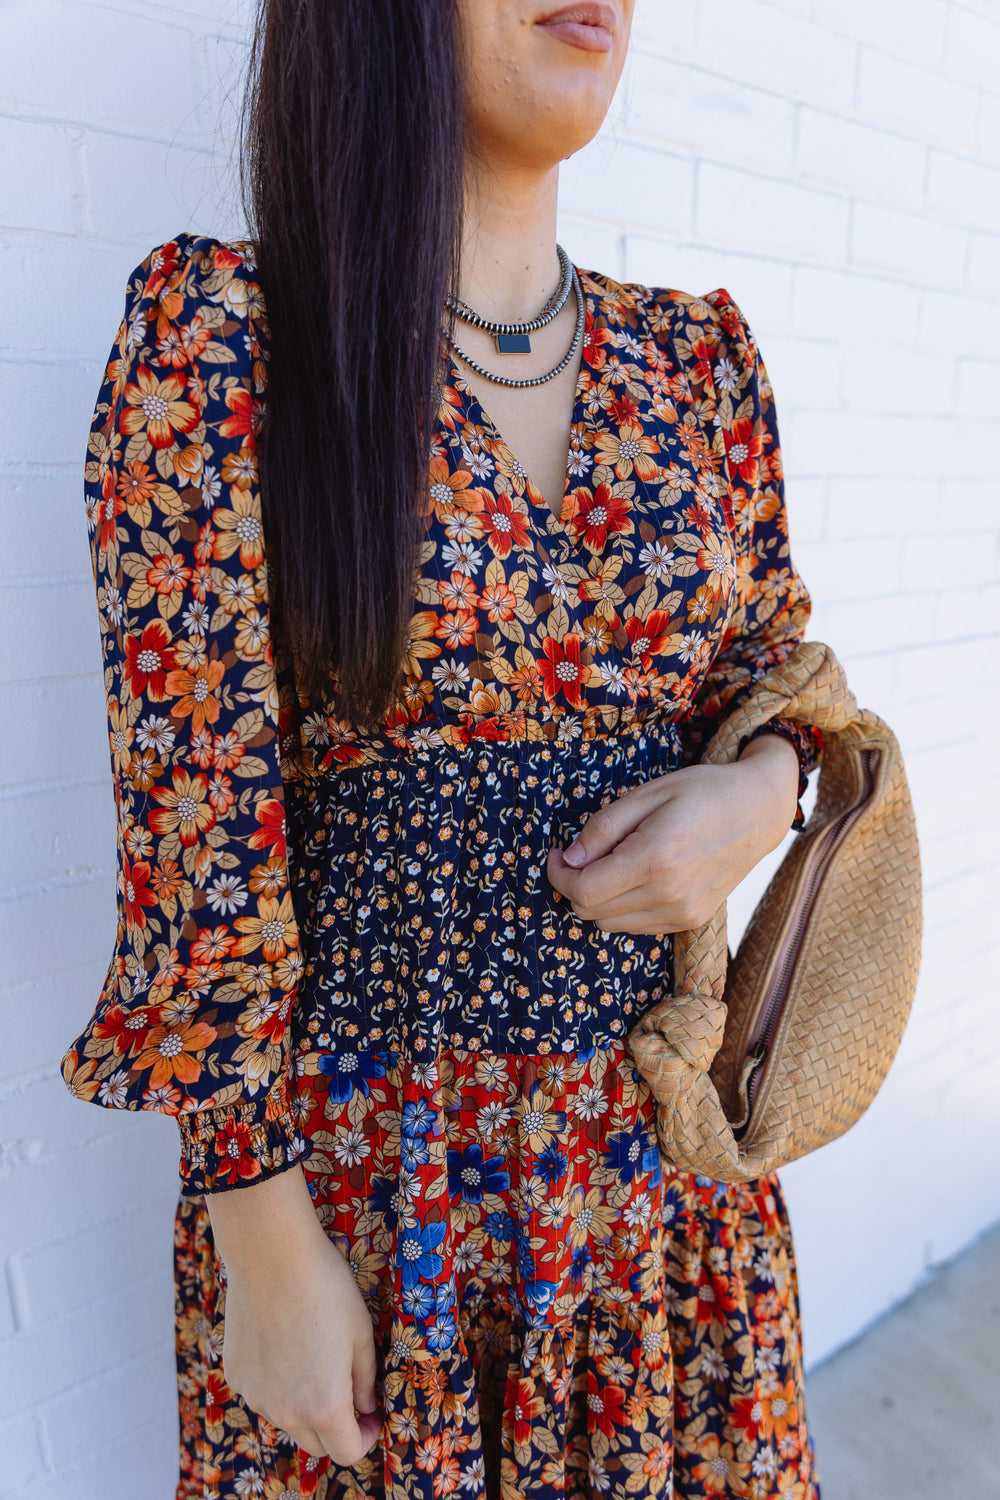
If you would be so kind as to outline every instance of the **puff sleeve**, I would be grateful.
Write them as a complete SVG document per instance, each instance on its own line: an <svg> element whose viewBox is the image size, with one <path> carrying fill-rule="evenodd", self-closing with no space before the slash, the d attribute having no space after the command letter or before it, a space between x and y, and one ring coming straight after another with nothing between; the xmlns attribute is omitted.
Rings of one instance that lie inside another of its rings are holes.
<svg viewBox="0 0 1000 1500"><path fill-rule="evenodd" d="M717 651L681 726L687 760L695 762L720 721L746 697L754 681L787 656L804 635L812 607L808 591L791 560L780 443L772 389L760 352L744 317L726 290L720 288L694 303L705 322L690 324L679 349L693 389L711 414L724 508L736 558L736 603ZM799 757L799 799L823 749L818 729L778 718L755 733L780 733L792 743ZM800 801L792 827L801 828L804 821Z"/></svg>
<svg viewBox="0 0 1000 1500"><path fill-rule="evenodd" d="M89 1022L62 1059L63 1077L74 1096L108 1107L176 1115L180 1129L182 1189L188 1194L243 1186L288 1168L303 1152L289 1070L289 1019L301 971L299 936L290 894L277 733L278 693L272 655L256 446L266 366L260 344L264 323L251 246L182 235L152 251L128 280L125 311L97 397L85 469L85 495L100 624L117 824L117 935L107 975Z"/></svg>

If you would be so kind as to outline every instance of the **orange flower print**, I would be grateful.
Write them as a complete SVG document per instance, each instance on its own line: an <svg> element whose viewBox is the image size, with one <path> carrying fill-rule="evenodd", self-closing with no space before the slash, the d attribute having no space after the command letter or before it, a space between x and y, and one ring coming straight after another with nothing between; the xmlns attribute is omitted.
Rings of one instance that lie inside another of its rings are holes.
<svg viewBox="0 0 1000 1500"><path fill-rule="evenodd" d="M729 430L723 429L728 465L748 484L753 485L757 483L759 470L759 461L762 450L762 441L759 433L755 433L753 423L747 417L734 420Z"/></svg>
<svg viewBox="0 0 1000 1500"><path fill-rule="evenodd" d="M447 649L456 650L470 645L475 637L478 622L476 613L470 610L454 610L443 614L435 629L435 635L442 639Z"/></svg>
<svg viewBox="0 0 1000 1500"><path fill-rule="evenodd" d="M604 550L609 534L630 534L633 530L633 523L630 517L630 503L625 497L613 494L608 484L598 484L593 492L581 487L572 494L574 508L569 525L576 541L581 541L591 552L598 553Z"/></svg>
<svg viewBox="0 0 1000 1500"><path fill-rule="evenodd" d="M728 587L730 581L734 576L733 553L728 543L720 541L714 535L705 538L705 544L696 554L697 565L706 573L706 581L700 586L710 588L717 598Z"/></svg>
<svg viewBox="0 0 1000 1500"><path fill-rule="evenodd" d="M145 430L154 448L168 448L175 442L177 433L186 434L198 423L198 411L184 398L185 382L174 374L160 380L147 366L139 364L136 383L126 385L124 392L125 409L120 414L120 431L130 436Z"/></svg>
<svg viewBox="0 0 1000 1500"><path fill-rule="evenodd" d="M216 814L207 798L208 778L200 772L193 776L176 766L172 774L172 788L157 788L151 795L161 805L149 813L149 825L156 835L177 832L182 846L193 847L198 843L199 837L215 826Z"/></svg>
<svg viewBox="0 0 1000 1500"><path fill-rule="evenodd" d="M559 642L547 636L543 644L543 656L537 663L547 702L555 702L561 692L570 708L579 709L582 705L582 688L587 669L581 661L581 638L575 634L568 634Z"/></svg>
<svg viewBox="0 0 1000 1500"><path fill-rule="evenodd" d="M98 1063L93 1060L86 1060L81 1065L77 1049L70 1049L63 1060L63 1076L65 1084L72 1096L85 1102L92 1101L100 1086L100 1082L94 1078Z"/></svg>
<svg viewBox="0 0 1000 1500"><path fill-rule="evenodd" d="M620 428L618 434L607 431L602 432L597 439L595 457L597 462L614 468L617 476L621 480L628 479L634 471L643 481L653 480L659 470L652 454L659 452L659 443L653 438L643 434L643 428L636 423L628 423Z"/></svg>
<svg viewBox="0 0 1000 1500"><path fill-rule="evenodd" d="M122 886L127 928L130 930L146 928L145 910L157 904L157 896L150 887L151 866L142 860L130 864L127 857L123 855L122 876Z"/></svg>
<svg viewBox="0 0 1000 1500"><path fill-rule="evenodd" d="M692 1474L702 1485L706 1494L733 1497L745 1496L747 1492L746 1479L750 1472L750 1464L736 1461L733 1444L728 1442L721 1443L718 1435L708 1434L697 1443L697 1450L702 1460L692 1467Z"/></svg>
<svg viewBox="0 0 1000 1500"><path fill-rule="evenodd" d="M289 949L298 947L298 938L290 893L286 893L280 900L263 896L258 901L258 916L236 918L235 927L243 934L233 951L239 955L244 955L262 948L265 961L270 962L283 958Z"/></svg>
<svg viewBox="0 0 1000 1500"><path fill-rule="evenodd" d="M518 597L505 583L499 582L483 588L480 597L480 604L491 623L511 620L517 611Z"/></svg>
<svg viewBox="0 0 1000 1500"><path fill-rule="evenodd" d="M154 701L162 701L167 695L166 681L174 666L174 654L171 644L172 637L165 623L157 619L145 626L140 637L130 634L126 635L124 642L123 676L134 698L146 695Z"/></svg>
<svg viewBox="0 0 1000 1500"><path fill-rule="evenodd" d="M111 697L108 701L109 742L116 776L127 775L130 771L135 730L129 725L127 714L115 698Z"/></svg>
<svg viewBox="0 0 1000 1500"><path fill-rule="evenodd" d="M179 368L196 361L211 341L212 333L200 315L195 314L188 323L177 327L171 325L158 343L161 364Z"/></svg>
<svg viewBox="0 0 1000 1500"><path fill-rule="evenodd" d="M455 505L478 511L482 508L482 500L477 489L473 496L467 497L464 493L472 485L473 475L462 467L452 473L446 458L431 459L429 471L428 501L435 512L438 520L442 520Z"/></svg>
<svg viewBox="0 0 1000 1500"><path fill-rule="evenodd" d="M150 1029L145 1050L135 1059L135 1068L149 1071L148 1086L154 1090L167 1086L176 1078L179 1083L189 1085L197 1081L201 1073L201 1065L193 1054L204 1051L216 1038L217 1031L207 1023L189 1019L175 1026L157 1025Z"/></svg>
<svg viewBox="0 0 1000 1500"><path fill-rule="evenodd" d="M238 548L242 566L246 569L256 569L264 561L263 528L259 511L259 503L254 492L235 488L231 492L231 510L215 510L214 522L218 530L214 545L214 556L220 560L228 559Z"/></svg>
<svg viewBox="0 0 1000 1500"><path fill-rule="evenodd" d="M780 1443L790 1429L798 1426L798 1414L796 1392L794 1382L789 1381L777 1391L761 1397L761 1404L766 1415L765 1420L773 1432L775 1440Z"/></svg>
<svg viewBox="0 0 1000 1500"><path fill-rule="evenodd" d="M220 712L220 702L214 695L225 674L225 667L221 661L214 660L201 663L194 672L184 669L176 669L170 672L166 681L167 694L178 695L172 709L174 717L185 717L191 715L193 732L198 733L208 724L213 724L218 720Z"/></svg>
<svg viewBox="0 0 1000 1500"><path fill-rule="evenodd" d="M183 594L186 585L191 576L191 569L186 566L182 555L159 554L154 557L152 567L146 571L146 581L153 590L162 595Z"/></svg>

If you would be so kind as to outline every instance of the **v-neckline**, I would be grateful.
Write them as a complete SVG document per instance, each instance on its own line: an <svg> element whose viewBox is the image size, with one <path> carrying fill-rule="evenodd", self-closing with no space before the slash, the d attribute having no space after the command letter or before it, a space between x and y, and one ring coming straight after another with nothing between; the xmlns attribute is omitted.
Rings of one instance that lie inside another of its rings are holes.
<svg viewBox="0 0 1000 1500"><path fill-rule="evenodd" d="M481 402L476 392L466 380L451 354L450 348L445 341L449 368L449 378L468 412L473 425L481 427L506 448L520 468L525 480L525 498L533 511L543 511L547 533L565 536L571 544L576 545L568 523L568 505L573 478L571 474L572 432L581 417L586 381L592 371L588 353L593 348L593 336L588 341L587 332L588 322L594 328L594 307L584 279L585 274L576 266L584 301L585 319L580 363L576 380L564 472L564 484L558 516L554 513L545 496ZM464 382L464 388L453 385L456 376ZM532 499L532 493L542 498Z"/></svg>

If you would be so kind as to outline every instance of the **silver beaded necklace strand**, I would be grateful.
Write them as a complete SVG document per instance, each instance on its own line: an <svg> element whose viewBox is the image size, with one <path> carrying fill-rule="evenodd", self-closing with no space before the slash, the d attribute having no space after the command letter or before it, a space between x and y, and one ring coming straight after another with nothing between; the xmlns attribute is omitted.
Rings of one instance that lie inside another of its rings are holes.
<svg viewBox="0 0 1000 1500"><path fill-rule="evenodd" d="M571 286L574 291L577 304L577 320L573 341L565 356L553 369L542 375L521 379L516 379L495 374L478 363L459 346L449 330L442 329L442 333L454 353L472 369L484 377L503 386L519 388L535 387L555 377L570 363L579 345L585 324L586 306L578 275L561 245L556 245L562 275L560 285L538 316L521 323L507 323L488 320L457 298L445 297L445 303L449 310L469 325L481 328L492 335L498 353L530 353L530 333L544 326L558 314L567 299Z"/></svg>

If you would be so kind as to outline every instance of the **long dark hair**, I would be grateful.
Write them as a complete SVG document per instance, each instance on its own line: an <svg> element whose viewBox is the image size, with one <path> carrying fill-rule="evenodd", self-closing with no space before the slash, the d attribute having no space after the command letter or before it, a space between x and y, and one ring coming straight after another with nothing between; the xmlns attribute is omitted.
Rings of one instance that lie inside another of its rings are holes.
<svg viewBox="0 0 1000 1500"><path fill-rule="evenodd" d="M260 444L261 487L276 627L294 659L298 683L309 693L323 688L332 668L348 716L371 725L392 705L403 659L432 430L442 375L439 338L445 295L457 289L463 201L464 67L456 0L260 0L243 108L240 177L269 322L267 416Z"/></svg>

